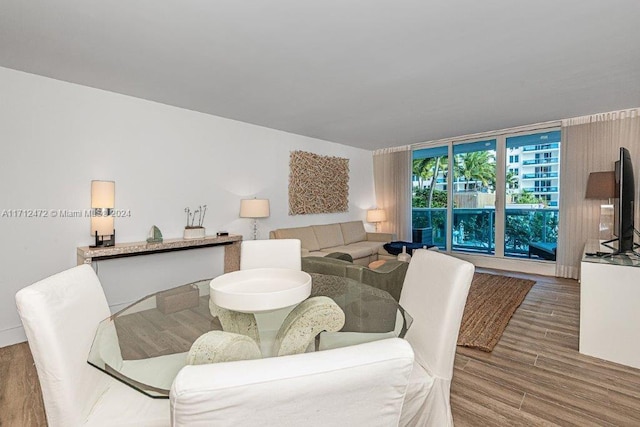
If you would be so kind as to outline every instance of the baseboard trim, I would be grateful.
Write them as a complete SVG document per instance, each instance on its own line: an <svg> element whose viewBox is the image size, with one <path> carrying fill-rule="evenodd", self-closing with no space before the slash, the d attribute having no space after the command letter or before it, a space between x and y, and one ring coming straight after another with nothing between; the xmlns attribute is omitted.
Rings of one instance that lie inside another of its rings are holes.
<svg viewBox="0 0 640 427"><path fill-rule="evenodd" d="M555 277L556 266L554 262L550 262L530 260L526 260L503 258L498 258L490 256L470 254L466 254L457 252L448 253L455 257L469 261L478 267L518 272L523 273Z"/></svg>
<svg viewBox="0 0 640 427"><path fill-rule="evenodd" d="M0 331L0 348L20 343L27 341L23 326L21 325L5 329ZM109 307L112 314L125 308L133 303L135 301L130 301L130 302L115 304Z"/></svg>
<svg viewBox="0 0 640 427"><path fill-rule="evenodd" d="M20 325L0 331L0 347L4 347L20 343L27 341L25 333L22 325Z"/></svg>

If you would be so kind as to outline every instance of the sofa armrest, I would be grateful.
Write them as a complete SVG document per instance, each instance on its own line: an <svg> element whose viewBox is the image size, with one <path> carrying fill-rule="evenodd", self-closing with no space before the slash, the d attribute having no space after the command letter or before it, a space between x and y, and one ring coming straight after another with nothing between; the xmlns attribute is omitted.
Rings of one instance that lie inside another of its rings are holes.
<svg viewBox="0 0 640 427"><path fill-rule="evenodd" d="M303 248L301 248L301 257L308 257L310 253L311 252L307 249Z"/></svg>
<svg viewBox="0 0 640 427"><path fill-rule="evenodd" d="M368 232L366 233L367 239L367 241L382 242L388 242L395 241L397 236L393 233Z"/></svg>

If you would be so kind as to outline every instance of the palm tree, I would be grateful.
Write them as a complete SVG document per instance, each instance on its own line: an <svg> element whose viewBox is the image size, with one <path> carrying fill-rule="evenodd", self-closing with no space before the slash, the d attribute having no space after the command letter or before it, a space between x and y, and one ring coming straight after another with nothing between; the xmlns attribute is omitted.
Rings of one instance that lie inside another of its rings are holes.
<svg viewBox="0 0 640 427"><path fill-rule="evenodd" d="M518 189L519 185L519 179L517 174L516 174L512 171L508 171L505 178L507 189L512 190Z"/></svg>
<svg viewBox="0 0 640 427"><path fill-rule="evenodd" d="M487 151L476 151L457 155L455 167L457 176L465 178L465 191L469 190L469 183L473 180L475 189L479 181L483 186L488 188L495 185L495 158L494 154Z"/></svg>
<svg viewBox="0 0 640 427"><path fill-rule="evenodd" d="M429 173L432 168L432 158L424 158L420 159L413 159L413 175L418 177L419 183L419 188L422 189L424 184L424 180L429 178Z"/></svg>
<svg viewBox="0 0 640 427"><path fill-rule="evenodd" d="M429 190L428 203L427 205L430 209L432 206L433 195L436 184L436 182L441 170L446 177L446 173L448 166L448 162L446 157L439 156L434 158L434 166Z"/></svg>

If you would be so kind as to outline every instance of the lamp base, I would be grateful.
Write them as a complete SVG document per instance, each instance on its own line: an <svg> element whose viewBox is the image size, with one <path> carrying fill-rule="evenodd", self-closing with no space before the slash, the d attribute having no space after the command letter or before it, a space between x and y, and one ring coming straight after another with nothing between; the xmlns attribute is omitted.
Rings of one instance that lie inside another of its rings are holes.
<svg viewBox="0 0 640 427"><path fill-rule="evenodd" d="M97 230L94 235L95 240L95 244L89 246L90 248L103 247L110 247L115 245L115 230L113 230L113 234L109 236L99 236L97 232Z"/></svg>

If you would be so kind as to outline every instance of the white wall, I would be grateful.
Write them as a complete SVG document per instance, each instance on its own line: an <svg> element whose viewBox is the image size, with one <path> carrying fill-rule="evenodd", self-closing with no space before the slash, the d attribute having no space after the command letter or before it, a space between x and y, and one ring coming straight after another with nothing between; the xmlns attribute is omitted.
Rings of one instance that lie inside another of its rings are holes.
<svg viewBox="0 0 640 427"><path fill-rule="evenodd" d="M256 196L271 200L271 217L260 221L261 237L267 238L268 230L280 227L324 223L365 218L365 210L375 206L371 152L77 85L7 69L0 70L0 346L22 341L24 337L14 300L15 291L38 280L76 265L76 247L90 244L89 218L9 218L2 211L13 209L72 210L89 208L91 179L116 180L116 209L130 209L132 217L116 219L117 242L144 240L150 227L157 224L166 238L180 237L185 220L184 207L208 204L205 226L210 234L223 230L251 238L250 220L238 218L240 198ZM97 268L111 306L116 308L154 291L222 273L222 247L99 262ZM295 216L288 216L288 162L291 149L350 158L349 213Z"/></svg>

